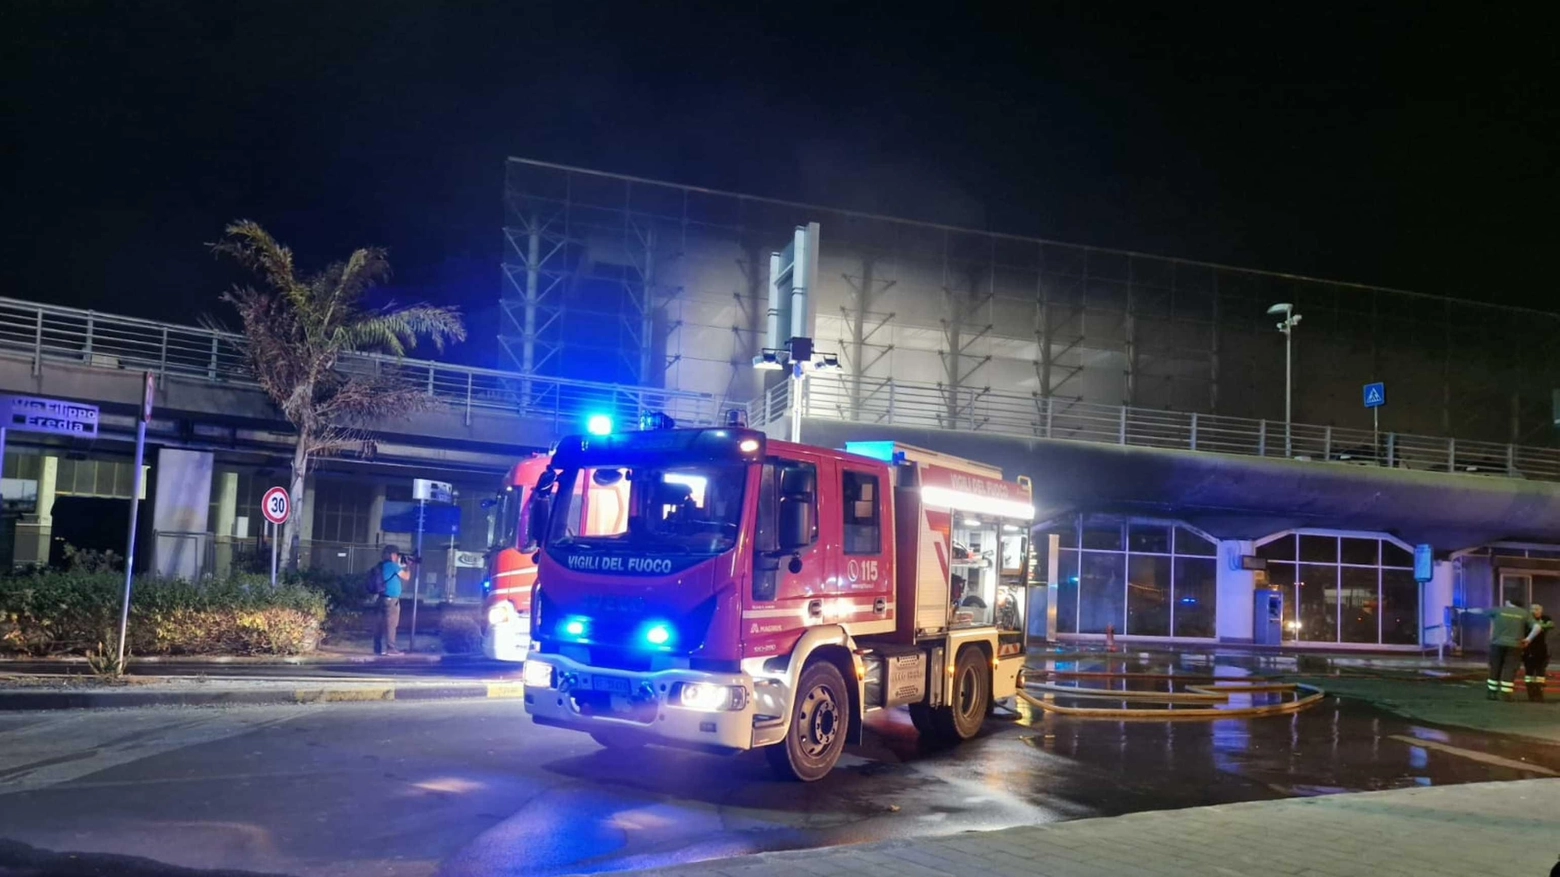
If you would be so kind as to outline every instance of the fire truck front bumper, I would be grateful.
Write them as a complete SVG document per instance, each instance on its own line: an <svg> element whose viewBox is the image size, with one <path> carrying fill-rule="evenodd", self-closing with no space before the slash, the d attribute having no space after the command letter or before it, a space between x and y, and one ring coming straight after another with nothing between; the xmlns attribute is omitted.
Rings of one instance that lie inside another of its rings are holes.
<svg viewBox="0 0 1560 877"><path fill-rule="evenodd" d="M525 661L525 709L537 723L591 732L622 733L645 737L648 741L724 750L752 749L755 713L753 680L744 673L722 674L680 669L640 672L590 667L556 654L530 654Z"/></svg>
<svg viewBox="0 0 1560 877"><path fill-rule="evenodd" d="M526 659L530 644L528 619L522 616L497 623L488 624L483 635L482 650L485 657L492 660L511 662L522 662Z"/></svg>

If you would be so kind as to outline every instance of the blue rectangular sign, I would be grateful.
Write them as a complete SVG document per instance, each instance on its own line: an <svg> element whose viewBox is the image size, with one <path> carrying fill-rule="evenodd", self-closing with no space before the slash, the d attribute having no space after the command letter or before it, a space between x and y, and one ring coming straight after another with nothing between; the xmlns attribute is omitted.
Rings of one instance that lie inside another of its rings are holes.
<svg viewBox="0 0 1560 877"><path fill-rule="evenodd" d="M1428 544L1417 544L1414 550L1414 563L1415 579L1420 582L1429 582L1433 577L1433 557L1432 546Z"/></svg>
<svg viewBox="0 0 1560 877"><path fill-rule="evenodd" d="M419 504L414 502L386 501L379 528L385 533L409 534L416 533L419 513ZM460 506L430 504L420 511L424 514L423 527L426 536L459 536L461 520Z"/></svg>
<svg viewBox="0 0 1560 877"><path fill-rule="evenodd" d="M1374 408L1383 406L1385 403L1385 391L1383 382L1377 382L1364 385L1363 392L1363 403L1366 408Z"/></svg>

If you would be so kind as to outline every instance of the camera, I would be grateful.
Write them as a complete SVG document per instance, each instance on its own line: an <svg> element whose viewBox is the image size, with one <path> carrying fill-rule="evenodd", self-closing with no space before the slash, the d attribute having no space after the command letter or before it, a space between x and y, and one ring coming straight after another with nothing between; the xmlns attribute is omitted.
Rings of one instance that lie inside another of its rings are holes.
<svg viewBox="0 0 1560 877"><path fill-rule="evenodd" d="M420 565L422 562L422 557L419 555L411 553L400 553L400 559L403 564L410 565Z"/></svg>

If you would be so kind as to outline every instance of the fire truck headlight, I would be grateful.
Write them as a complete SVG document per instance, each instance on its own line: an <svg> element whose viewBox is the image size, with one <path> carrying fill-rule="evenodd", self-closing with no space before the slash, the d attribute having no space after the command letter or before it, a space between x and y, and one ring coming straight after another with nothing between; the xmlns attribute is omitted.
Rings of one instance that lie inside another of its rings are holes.
<svg viewBox="0 0 1560 877"><path fill-rule="evenodd" d="M554 688L554 669L552 665L534 660L528 660L523 663L523 677L524 685L528 687L549 688Z"/></svg>
<svg viewBox="0 0 1560 877"><path fill-rule="evenodd" d="M490 607L487 614L487 620L490 625L498 625L507 623L517 618L517 614L512 604L507 599Z"/></svg>
<svg viewBox="0 0 1560 877"><path fill-rule="evenodd" d="M747 689L742 686L732 686L703 683L679 683L676 691L677 703L684 708L708 712L743 709L747 702Z"/></svg>

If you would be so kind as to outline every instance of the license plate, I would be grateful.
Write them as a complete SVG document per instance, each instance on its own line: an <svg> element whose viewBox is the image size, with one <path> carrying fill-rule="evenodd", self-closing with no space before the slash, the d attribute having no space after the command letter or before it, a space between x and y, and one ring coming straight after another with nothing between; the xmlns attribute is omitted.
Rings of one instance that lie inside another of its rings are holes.
<svg viewBox="0 0 1560 877"><path fill-rule="evenodd" d="M626 697L630 695L632 690L632 683L630 679L622 677L596 675L591 677L590 686L592 690L603 692Z"/></svg>

